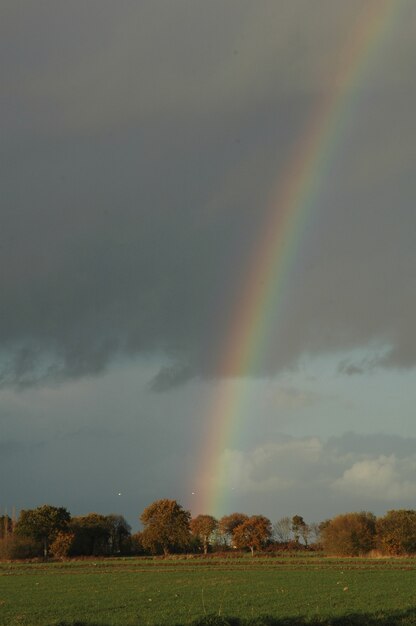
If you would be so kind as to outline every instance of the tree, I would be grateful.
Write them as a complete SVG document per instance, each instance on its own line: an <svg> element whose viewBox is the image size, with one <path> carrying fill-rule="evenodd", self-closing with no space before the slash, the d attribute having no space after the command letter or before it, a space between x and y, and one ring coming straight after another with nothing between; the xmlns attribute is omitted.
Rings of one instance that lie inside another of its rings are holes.
<svg viewBox="0 0 416 626"><path fill-rule="evenodd" d="M290 518L286 516L281 518L274 523L273 527L273 531L276 538L279 542L286 543L290 540L291 530L291 522Z"/></svg>
<svg viewBox="0 0 416 626"><path fill-rule="evenodd" d="M174 500L162 499L154 502L146 508L140 516L140 521L144 524L144 529L142 533L142 544L153 552L163 551L166 556L173 550L182 548L188 545L190 540L190 522L191 516L190 512L185 510Z"/></svg>
<svg viewBox="0 0 416 626"><path fill-rule="evenodd" d="M71 553L74 544L75 538L75 533L59 531L50 545L50 551L53 556L57 558L64 559L68 557Z"/></svg>
<svg viewBox="0 0 416 626"><path fill-rule="evenodd" d="M300 527L299 532L305 546L307 547L309 542L309 538L310 538L312 532L311 528L308 524L304 522Z"/></svg>
<svg viewBox="0 0 416 626"><path fill-rule="evenodd" d="M366 553L375 547L376 529L376 518L371 512L356 512L336 516L322 527L321 534L321 539L324 550L330 553L345 556L358 556Z"/></svg>
<svg viewBox="0 0 416 626"><path fill-rule="evenodd" d="M63 507L56 507L49 505L44 505L34 509L22 510L16 525L15 531L18 535L31 538L42 543L43 549L43 554L45 558L48 556L49 545L60 531L64 531L68 529L68 525L71 519L70 513Z"/></svg>
<svg viewBox="0 0 416 626"><path fill-rule="evenodd" d="M299 543L299 541L301 534L303 530L306 525L304 521L302 516L296 515L292 517L292 531L294 535L294 539L296 543Z"/></svg>
<svg viewBox="0 0 416 626"><path fill-rule="evenodd" d="M201 514L191 520L190 525L191 532L194 536L199 538L202 544L203 548L204 554L207 554L208 550L209 540L212 534L218 526L218 522L213 516L209 515L203 515Z"/></svg>
<svg viewBox="0 0 416 626"><path fill-rule="evenodd" d="M0 559L29 559L41 556L42 554L42 546L39 541L27 536L21 536L14 533L5 539L0 539Z"/></svg>
<svg viewBox="0 0 416 626"><path fill-rule="evenodd" d="M254 555L254 549L258 550L265 545L270 538L272 533L272 526L270 520L260 514L249 518L241 524L235 527L233 534L233 542L237 548L242 548L249 547L253 557Z"/></svg>
<svg viewBox="0 0 416 626"><path fill-rule="evenodd" d="M123 516L119 515L111 514L106 516L106 518L110 534L109 540L110 544L110 550L112 554L122 554L127 548L129 538L131 534L131 528Z"/></svg>
<svg viewBox="0 0 416 626"><path fill-rule="evenodd" d="M322 534L325 528L331 523L331 519L325 519L318 524L318 527L319 537L322 537Z"/></svg>
<svg viewBox="0 0 416 626"><path fill-rule="evenodd" d="M111 523L107 516L96 513L90 513L86 515L74 517L69 528L75 537L71 549L71 553L76 555L97 556L111 553L110 545L111 529Z"/></svg>
<svg viewBox="0 0 416 626"><path fill-rule="evenodd" d="M218 527L219 532L224 538L226 544L230 544L232 540L234 530L240 525L249 519L247 515L242 513L235 512L229 515L224 516L219 520Z"/></svg>
<svg viewBox="0 0 416 626"><path fill-rule="evenodd" d="M320 539L321 529L321 524L316 522L313 522L309 524L310 535L309 535L314 543L319 543Z"/></svg>
<svg viewBox="0 0 416 626"><path fill-rule="evenodd" d="M135 555L142 555L146 554L146 550L143 544L143 536L142 538L143 533L139 531L138 532L130 536L129 540L130 548L130 554Z"/></svg>
<svg viewBox="0 0 416 626"><path fill-rule="evenodd" d="M392 555L399 555L408 554L416 552L416 511L412 510L390 510L384 517L377 520L377 536L378 544L382 551Z"/></svg>

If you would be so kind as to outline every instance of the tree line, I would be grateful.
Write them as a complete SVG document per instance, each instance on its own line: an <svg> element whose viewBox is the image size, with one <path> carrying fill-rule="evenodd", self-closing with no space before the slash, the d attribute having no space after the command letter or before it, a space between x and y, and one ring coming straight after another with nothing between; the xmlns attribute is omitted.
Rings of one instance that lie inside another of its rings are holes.
<svg viewBox="0 0 416 626"><path fill-rule="evenodd" d="M356 556L365 555L375 550L386 555L400 555L416 553L416 510L392 510L378 518L370 512L355 512L339 515L319 523L306 523L302 516L282 517L273 524L267 517L234 512L219 519L207 514L194 517L175 500L161 499L147 506L139 517L144 529L132 535L129 525L122 515L105 515L94 513L72 517L66 508L47 505L21 511L17 520L5 514L0 516L0 558L67 557L161 554L166 555L183 552L204 553L231 550L262 551L303 550L321 550L326 553L344 556Z"/></svg>
<svg viewBox="0 0 416 626"><path fill-rule="evenodd" d="M6 514L0 516L0 558L31 558L40 556L47 557L51 555L58 558L73 556L114 555L128 553L131 537L131 528L122 515L102 515L94 512L84 516L72 517L67 508L44 505L33 509L22 510L17 520L13 520Z"/></svg>

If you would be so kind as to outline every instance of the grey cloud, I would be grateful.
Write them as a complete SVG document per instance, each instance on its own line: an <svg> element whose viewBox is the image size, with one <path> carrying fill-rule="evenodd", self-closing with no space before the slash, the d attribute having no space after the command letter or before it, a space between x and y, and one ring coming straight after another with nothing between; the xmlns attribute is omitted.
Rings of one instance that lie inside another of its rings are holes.
<svg viewBox="0 0 416 626"><path fill-rule="evenodd" d="M95 511L106 513L114 512L125 514L136 528L139 514L148 503L159 497L174 497L183 502L187 494L189 467L195 466L198 451L191 435L195 398L182 402L162 394L147 394L144 381L149 374L140 376L140 368L132 372L126 367L121 373L112 372L99 378L88 378L52 388L38 388L21 391L3 390L1 394L1 405L3 441L0 445L0 466L2 475L10 477L2 485L1 506L25 508L47 503L65 506L75 515ZM11 406L6 417L7 397ZM174 414L176 419L167 419Z"/></svg>
<svg viewBox="0 0 416 626"><path fill-rule="evenodd" d="M381 433L365 434L360 434L352 432L348 432L338 437L331 437L326 444L328 450L333 451L338 455L344 455L352 452L359 456L374 458L381 456L388 456L392 454L399 458L404 458L414 455L416 450L416 439L411 437L402 437L398 435L385 434Z"/></svg>
<svg viewBox="0 0 416 626"><path fill-rule="evenodd" d="M163 354L167 362L151 384L157 392L196 376L213 377L236 315L236 303L244 285L249 258L257 254L258 238L272 191L278 195L287 158L332 79L342 41L362 10L362 2L336 3L320 0L320 10L306 1L205 3L113 2L42 3L42 9L22 0L2 3L0 44L3 58L5 135L0 154L3 193L0 262L2 309L0 324L0 384L26 386L103 372L114 357ZM416 98L413 64L415 42L405 10L377 68L363 87L362 101L311 213L278 315L271 317L268 350L251 375L266 375L294 365L303 353L320 354L381 344L391 347L377 365L388 367L413 367L416 362L414 277L415 187L411 165L416 155L413 121ZM342 364L343 373L354 373L368 364Z"/></svg>
<svg viewBox="0 0 416 626"><path fill-rule="evenodd" d="M35 8L26 0L2 4L2 51L8 62L4 71L18 105L17 109L45 128L55 127L89 130L110 126L125 127L138 120L152 123L153 118L189 115L199 112L235 111L236 105L243 107L245 102L252 107L273 91L273 84L278 82L280 90L303 92L322 88L334 62L330 51L353 24L361 5L357 0L341 5L322 0L320 10L304 0L283 4L265 0L254 5L247 0L223 3L219 0L192 5L186 0L179 0L173 4L158 0L148 0L138 3L127 0L115 4L109 0L75 1L66 6L49 1ZM9 109L10 120L18 124L20 119Z"/></svg>

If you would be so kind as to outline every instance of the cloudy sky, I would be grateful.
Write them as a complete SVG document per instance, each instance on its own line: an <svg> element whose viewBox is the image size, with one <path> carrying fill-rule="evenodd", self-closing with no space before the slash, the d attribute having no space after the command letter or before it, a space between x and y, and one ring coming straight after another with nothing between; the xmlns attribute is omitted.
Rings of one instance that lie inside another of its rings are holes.
<svg viewBox="0 0 416 626"><path fill-rule="evenodd" d="M232 386L246 398L244 413L217 461L227 468L221 489L227 496L221 514L239 510L277 518L298 513L313 522L344 511L367 509L379 514L390 508L414 508L416 500L416 254L416 74L416 3L398 0L357 81L340 134L286 277L278 313L272 314L267 333L267 351L252 368L219 376L219 368L235 319L235 309L270 209L270 196L278 197L292 152L339 76L348 42L370 14L386 12L381 0L74 0L2 0L0 11L1 194L0 215L0 507L28 508L45 503L66 506L74 515L94 511L124 514L135 529L142 508L157 498L171 497L200 514L193 495L206 487L197 482L206 439L215 422L210 411L221 388Z"/></svg>

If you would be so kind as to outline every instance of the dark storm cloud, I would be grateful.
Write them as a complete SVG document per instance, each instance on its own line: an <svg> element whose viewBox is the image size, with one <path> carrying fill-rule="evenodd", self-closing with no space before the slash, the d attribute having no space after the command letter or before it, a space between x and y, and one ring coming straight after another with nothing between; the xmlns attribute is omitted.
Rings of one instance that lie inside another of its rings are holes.
<svg viewBox="0 0 416 626"><path fill-rule="evenodd" d="M4 133L0 154L2 196L0 242L1 316L0 320L1 384L25 385L101 372L116 355L164 354L167 363L154 380L153 389L162 390L196 376L212 376L227 339L249 258L253 254L271 190L283 184L279 177L292 146L328 86L339 44L360 14L361 1L345 4L322 1L319 11L308 2L215 2L211 3L119 2L30 3L17 0L4 3L1 10L2 102ZM415 44L403 15L399 46L387 46L383 62L363 90L363 106L330 173L308 227L285 294L279 320L273 320L268 355L253 374L269 373L293 364L303 352L319 353L378 344L390 346L380 365L410 367L416 363L414 235L416 231L415 182L411 169L416 153L413 119L416 97L412 60Z"/></svg>

